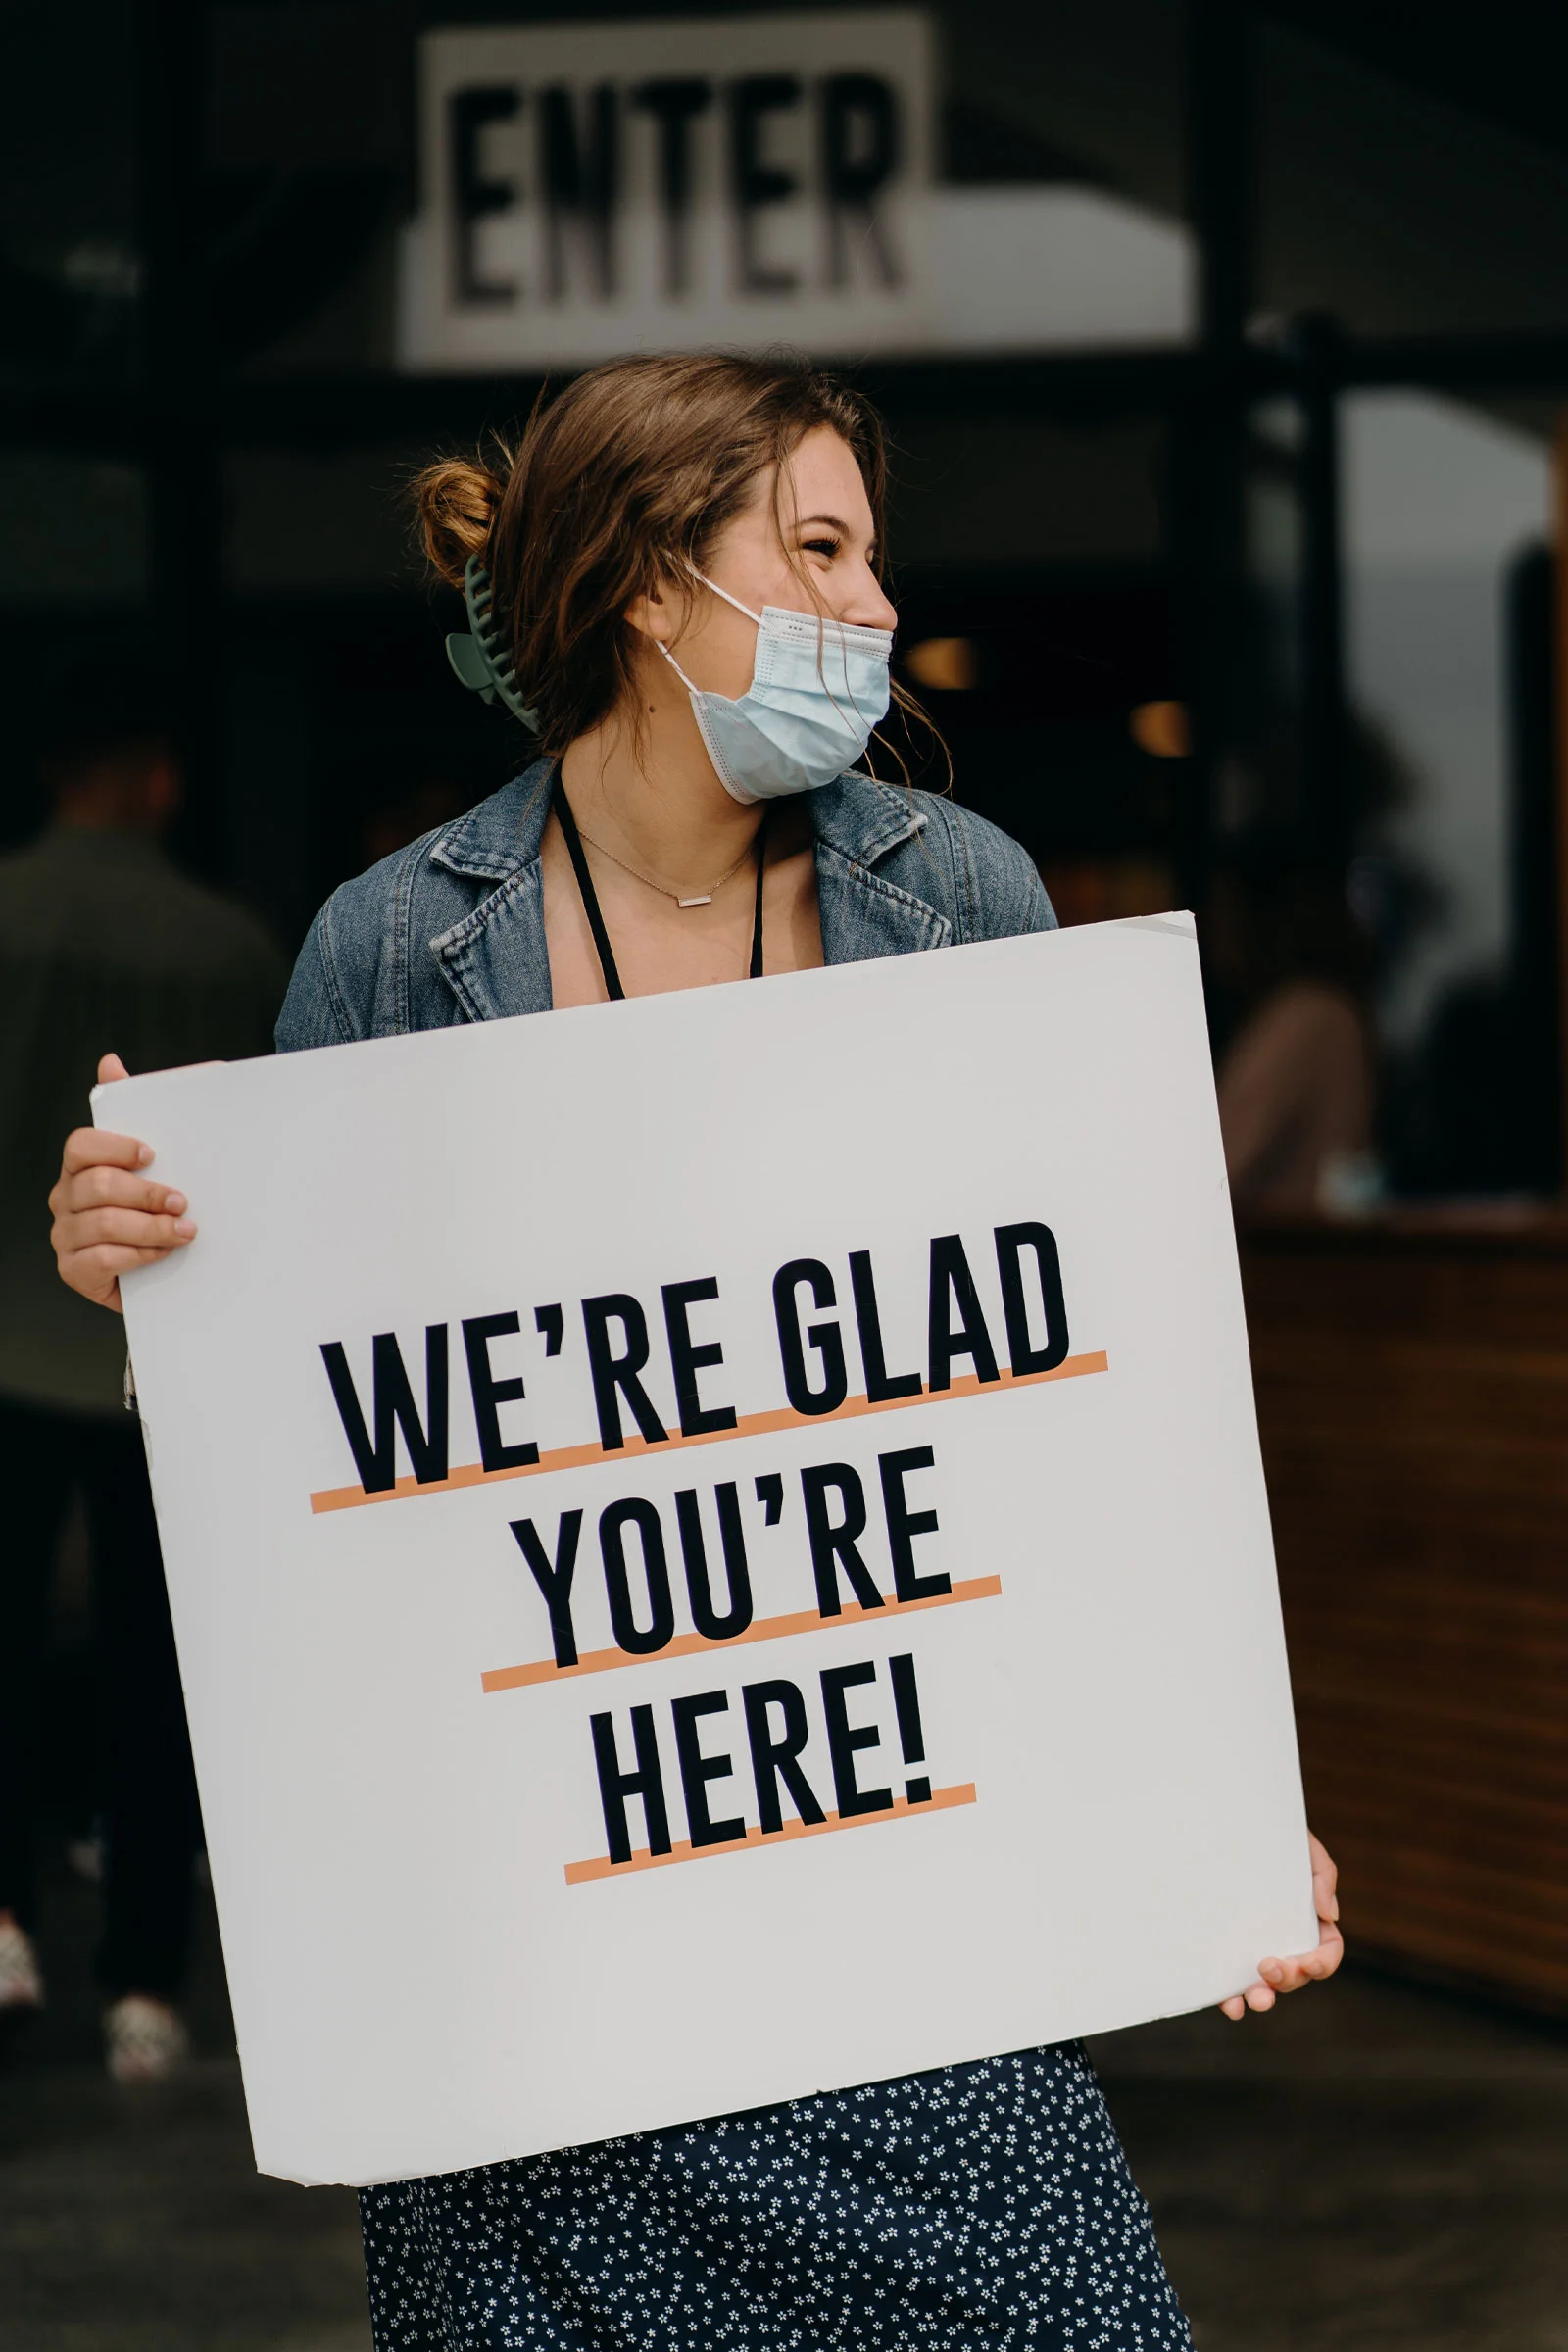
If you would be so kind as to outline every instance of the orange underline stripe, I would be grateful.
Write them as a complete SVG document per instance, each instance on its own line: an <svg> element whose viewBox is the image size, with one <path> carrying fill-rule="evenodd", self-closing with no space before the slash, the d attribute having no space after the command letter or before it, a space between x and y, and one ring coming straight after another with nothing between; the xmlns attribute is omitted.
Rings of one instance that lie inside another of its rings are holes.
<svg viewBox="0 0 1568 2352"><path fill-rule="evenodd" d="M960 1582L948 1592L905 1601L889 1599L880 1610L850 1601L839 1617L823 1617L817 1609L806 1610L758 1621L740 1634L716 1641L695 1632L677 1636L656 1653L631 1653L614 1647L582 1654L574 1666L558 1667L553 1658L481 1673L481 1685L486 1693L558 1681L618 1668L651 1665L709 1650L726 1650L745 1643L774 1640L914 1611L1001 1595L1001 1577L996 1575Z"/></svg>
<svg viewBox="0 0 1568 2352"><path fill-rule="evenodd" d="M316 1514L582 1467L615 1464L643 1456L789 1430L820 1428L860 1416L1106 1372L1108 1358L1103 1350L1071 1356L1051 1371L1016 1376L1005 1372L995 1382L982 1383L974 1374L955 1379L950 1389L873 1402L864 1396L850 1398L831 1412L812 1417L785 1407L740 1417L733 1428L687 1437L677 1434L657 1442L629 1436L621 1449L607 1452L597 1442L543 1452L535 1463L487 1472L480 1464L464 1465L442 1480L421 1483L411 1476L400 1477L391 1488L368 1494L359 1485L312 1493L311 1509Z"/></svg>
<svg viewBox="0 0 1568 2352"><path fill-rule="evenodd" d="M796 1818L784 1823L778 1831L764 1834L760 1828L750 1827L743 1838L697 1848L685 1840L674 1842L669 1852L656 1855L643 1848L633 1852L627 1861L615 1864L608 1857L596 1857L564 1865L564 1877L568 1886L632 1874L642 1870L734 1854L744 1850L845 1830L854 1830L977 1802L976 1786L969 1784L936 1789L926 1801L913 1805L906 1798L896 1796L892 1808L845 1818L829 1811L821 1824L808 1824Z"/></svg>

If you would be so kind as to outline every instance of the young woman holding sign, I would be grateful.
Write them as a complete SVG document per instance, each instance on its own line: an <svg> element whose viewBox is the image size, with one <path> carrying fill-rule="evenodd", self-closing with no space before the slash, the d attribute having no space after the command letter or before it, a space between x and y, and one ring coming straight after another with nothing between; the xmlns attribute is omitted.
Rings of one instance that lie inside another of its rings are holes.
<svg viewBox="0 0 1568 2352"><path fill-rule="evenodd" d="M541 412L499 472L457 461L431 466L417 484L426 544L441 576L466 588L474 636L452 644L459 674L525 718L543 755L493 798L343 887L321 912L299 959L276 1041L288 1051L1048 929L1054 919L1031 860L1005 836L947 800L872 781L856 767L887 707L894 612L880 583L884 458L874 416L848 391L787 363L702 356L626 360L585 374ZM1191 2341L1087 2058L1071 2045L1043 2048L714 2121L363 2192L369 2289L377 2352L531 2345L817 2351L854 2345L1180 2347ZM52 1203L62 1275L85 1296L116 1306L118 1276L192 1240L184 1196L140 1172L150 1156L135 1140L83 1129L70 1139ZM1238 2019L1339 1965L1333 1864L1313 1841L1320 1946L1298 1959L1264 1959L1254 1984L1223 2005Z"/></svg>

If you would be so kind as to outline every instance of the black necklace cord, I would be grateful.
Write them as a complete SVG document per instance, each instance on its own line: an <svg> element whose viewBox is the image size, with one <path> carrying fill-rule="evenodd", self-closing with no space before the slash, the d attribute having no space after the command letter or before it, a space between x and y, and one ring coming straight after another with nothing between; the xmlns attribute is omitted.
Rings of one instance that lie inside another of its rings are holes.
<svg viewBox="0 0 1568 2352"><path fill-rule="evenodd" d="M624 1001L625 996L579 832L566 796L558 764L552 787L552 804L567 847L599 958L610 1001ZM765 805L755 842L758 861L753 933L748 978L763 977L763 907L766 845L771 807Z"/></svg>
<svg viewBox="0 0 1568 2352"><path fill-rule="evenodd" d="M765 803L756 838L757 869L753 939L748 977L754 979L763 977L763 901L767 837L771 804Z"/></svg>
<svg viewBox="0 0 1568 2352"><path fill-rule="evenodd" d="M625 992L620 979L578 830L565 794L559 765L553 782L552 801L573 866L583 904L600 960L608 996L611 1001L625 1001Z"/></svg>

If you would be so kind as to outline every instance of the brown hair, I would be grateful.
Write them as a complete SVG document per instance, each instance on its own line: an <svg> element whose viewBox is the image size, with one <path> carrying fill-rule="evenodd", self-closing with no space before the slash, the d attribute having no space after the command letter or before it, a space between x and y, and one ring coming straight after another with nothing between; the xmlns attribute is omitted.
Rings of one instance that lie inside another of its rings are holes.
<svg viewBox="0 0 1568 2352"><path fill-rule="evenodd" d="M883 431L872 408L853 391L792 359L698 354L624 358L599 367L537 405L515 449L497 438L481 458L437 460L413 484L426 555L441 579L461 587L466 561L477 554L489 572L519 690L537 712L542 749L556 755L626 700L631 684L631 632L621 615L634 598L670 585L672 563L682 559L703 569L716 536L744 506L759 476L782 466L806 433L825 425L840 435L857 459L870 505L881 563L886 469Z"/></svg>

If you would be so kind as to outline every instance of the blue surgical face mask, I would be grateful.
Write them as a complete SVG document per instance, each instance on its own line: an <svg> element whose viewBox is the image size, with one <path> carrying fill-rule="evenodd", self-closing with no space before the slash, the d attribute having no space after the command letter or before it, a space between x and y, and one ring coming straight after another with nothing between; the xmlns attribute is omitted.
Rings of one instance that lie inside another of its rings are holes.
<svg viewBox="0 0 1568 2352"><path fill-rule="evenodd" d="M667 647L659 647L688 689L698 726L719 780L736 800L747 804L813 790L832 782L860 758L889 706L892 632L844 623L812 613L766 606L759 615L701 573L702 583L758 624L753 681L746 695L733 699L694 687Z"/></svg>

